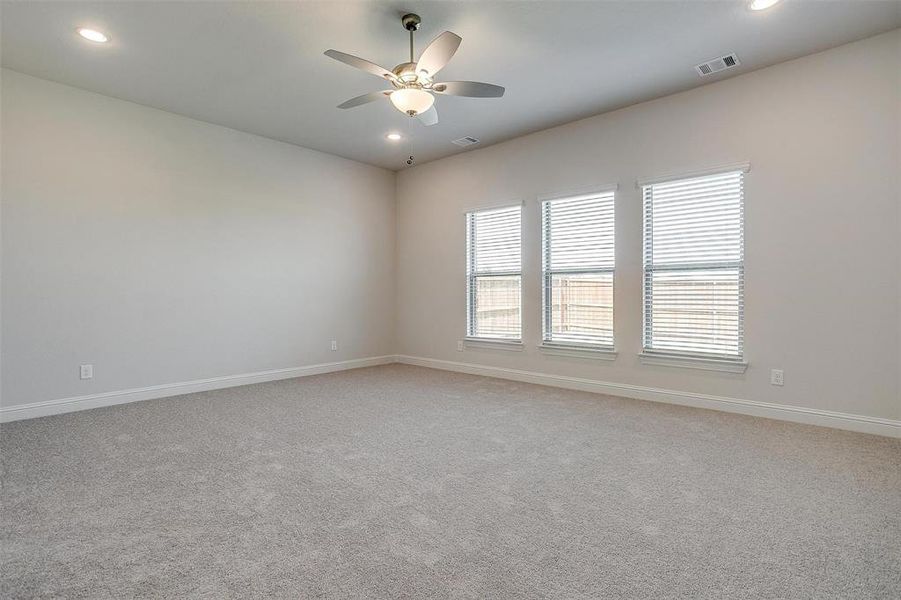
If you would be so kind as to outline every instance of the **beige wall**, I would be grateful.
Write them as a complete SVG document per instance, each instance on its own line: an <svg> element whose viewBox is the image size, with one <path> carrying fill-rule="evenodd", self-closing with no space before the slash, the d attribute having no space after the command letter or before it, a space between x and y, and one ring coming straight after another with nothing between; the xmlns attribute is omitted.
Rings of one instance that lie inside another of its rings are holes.
<svg viewBox="0 0 901 600"><path fill-rule="evenodd" d="M899 290L901 251L899 244L899 128L901 105L901 33L897 31L682 93L399 172L397 187L398 353L408 355L557 374L620 383L778 403L893 419L901 417ZM752 168L746 179L746 357L751 365L744 375L639 365L641 318L641 200L635 179L689 171L749 160ZM613 183L620 183L616 199L617 253L615 317L618 357L614 363L539 354L536 347L540 337L540 248L538 196ZM524 352L480 349L455 350L464 333L464 210L518 200L524 201ZM785 369L785 387L770 386L769 369Z"/></svg>
<svg viewBox="0 0 901 600"><path fill-rule="evenodd" d="M160 384L395 353L587 378L595 380L764 401L887 418L901 418L901 220L899 189L901 118L901 33L896 31L768 69L413 168L398 174L2 70L2 405L9 406ZM635 178L700 169L740 160L752 163L746 182L746 349L750 367L743 376L640 365L641 206ZM540 355L539 196L617 182L616 362ZM524 200L524 353L455 348L464 331L464 210ZM785 369L785 388L768 385L770 368ZM95 365L94 380L77 379L81 362ZM339 352L329 352L329 340L339 340Z"/></svg>
<svg viewBox="0 0 901 600"><path fill-rule="evenodd" d="M2 400L8 406L162 384L387 354L393 351L395 175L385 170L2 70ZM94 380L80 381L78 368L81 363L94 364ZM340 351L330 352L330 340L338 339Z"/></svg>

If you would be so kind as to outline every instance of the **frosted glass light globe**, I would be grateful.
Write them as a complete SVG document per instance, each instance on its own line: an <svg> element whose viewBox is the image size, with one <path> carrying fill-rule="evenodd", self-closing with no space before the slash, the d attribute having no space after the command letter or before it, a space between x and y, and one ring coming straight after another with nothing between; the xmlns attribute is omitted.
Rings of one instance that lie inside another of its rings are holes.
<svg viewBox="0 0 901 600"><path fill-rule="evenodd" d="M423 90L415 88L406 88L393 91L389 97L392 103L397 109L406 114L413 116L424 113L433 105L435 99L433 95Z"/></svg>

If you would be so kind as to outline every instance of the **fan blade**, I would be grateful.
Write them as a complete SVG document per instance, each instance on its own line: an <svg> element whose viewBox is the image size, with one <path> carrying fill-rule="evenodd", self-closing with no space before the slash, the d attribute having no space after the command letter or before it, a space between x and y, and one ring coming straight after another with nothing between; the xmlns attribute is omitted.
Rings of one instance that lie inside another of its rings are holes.
<svg viewBox="0 0 901 600"><path fill-rule="evenodd" d="M486 83L466 81L458 81L454 82L445 82L434 84L431 88L433 92L440 94L456 96L484 98L493 98L502 97L505 91L504 87Z"/></svg>
<svg viewBox="0 0 901 600"><path fill-rule="evenodd" d="M337 108L344 109L352 108L390 96L393 90L385 90L361 95L351 99L337 106Z"/></svg>
<svg viewBox="0 0 901 600"><path fill-rule="evenodd" d="M438 123L438 116L436 108L435 109L434 104L430 109L425 112L421 114L417 115L417 117L423 125L428 126L434 125Z"/></svg>
<svg viewBox="0 0 901 600"><path fill-rule="evenodd" d="M434 77L452 58L462 41L461 37L451 32L445 31L433 40L422 53L416 66L417 72L424 72L430 77Z"/></svg>
<svg viewBox="0 0 901 600"><path fill-rule="evenodd" d="M397 78L391 70L385 68L355 56L335 50L331 49L323 53L329 57L356 68L362 70L379 77L394 82Z"/></svg>

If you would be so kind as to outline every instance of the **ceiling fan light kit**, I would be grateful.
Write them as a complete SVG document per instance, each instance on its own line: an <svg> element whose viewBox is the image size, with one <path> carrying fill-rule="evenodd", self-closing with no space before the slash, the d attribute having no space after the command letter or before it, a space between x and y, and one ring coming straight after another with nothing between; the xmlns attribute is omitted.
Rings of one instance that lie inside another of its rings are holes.
<svg viewBox="0 0 901 600"><path fill-rule="evenodd" d="M391 93L389 97L393 105L399 110L412 117L425 112L431 108L434 103L435 99L433 95L421 89L411 87L399 89Z"/></svg>
<svg viewBox="0 0 901 600"><path fill-rule="evenodd" d="M324 53L329 57L389 81L394 89L364 94L340 104L338 108L347 109L388 97L396 109L411 117L417 117L426 126L438 123L437 112L434 107L435 94L484 98L495 98L504 96L504 88L493 84L464 81L439 83L434 81L435 76L451 60L463 39L454 33L445 31L433 40L421 54L418 61L414 61L414 32L420 28L421 19L417 14L404 14L401 20L410 37L410 59L390 70L355 56L329 49Z"/></svg>

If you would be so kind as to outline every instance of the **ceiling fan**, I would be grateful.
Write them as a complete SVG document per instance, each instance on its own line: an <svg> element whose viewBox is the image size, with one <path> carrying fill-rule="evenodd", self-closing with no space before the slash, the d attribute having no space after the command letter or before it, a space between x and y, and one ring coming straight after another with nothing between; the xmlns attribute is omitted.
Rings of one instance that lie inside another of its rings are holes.
<svg viewBox="0 0 901 600"><path fill-rule="evenodd" d="M331 49L324 53L329 57L387 80L392 84L393 89L368 93L351 99L339 105L340 109L348 109L388 97L398 110L412 117L417 117L426 126L438 123L438 116L434 106L435 94L484 98L503 97L504 87L486 83L466 81L436 82L434 77L451 59L462 41L461 37L447 30L433 40L421 54L418 61L414 61L413 34L420 27L421 19L417 14L406 14L401 19L404 27L410 34L410 60L397 66L390 70L355 56Z"/></svg>

